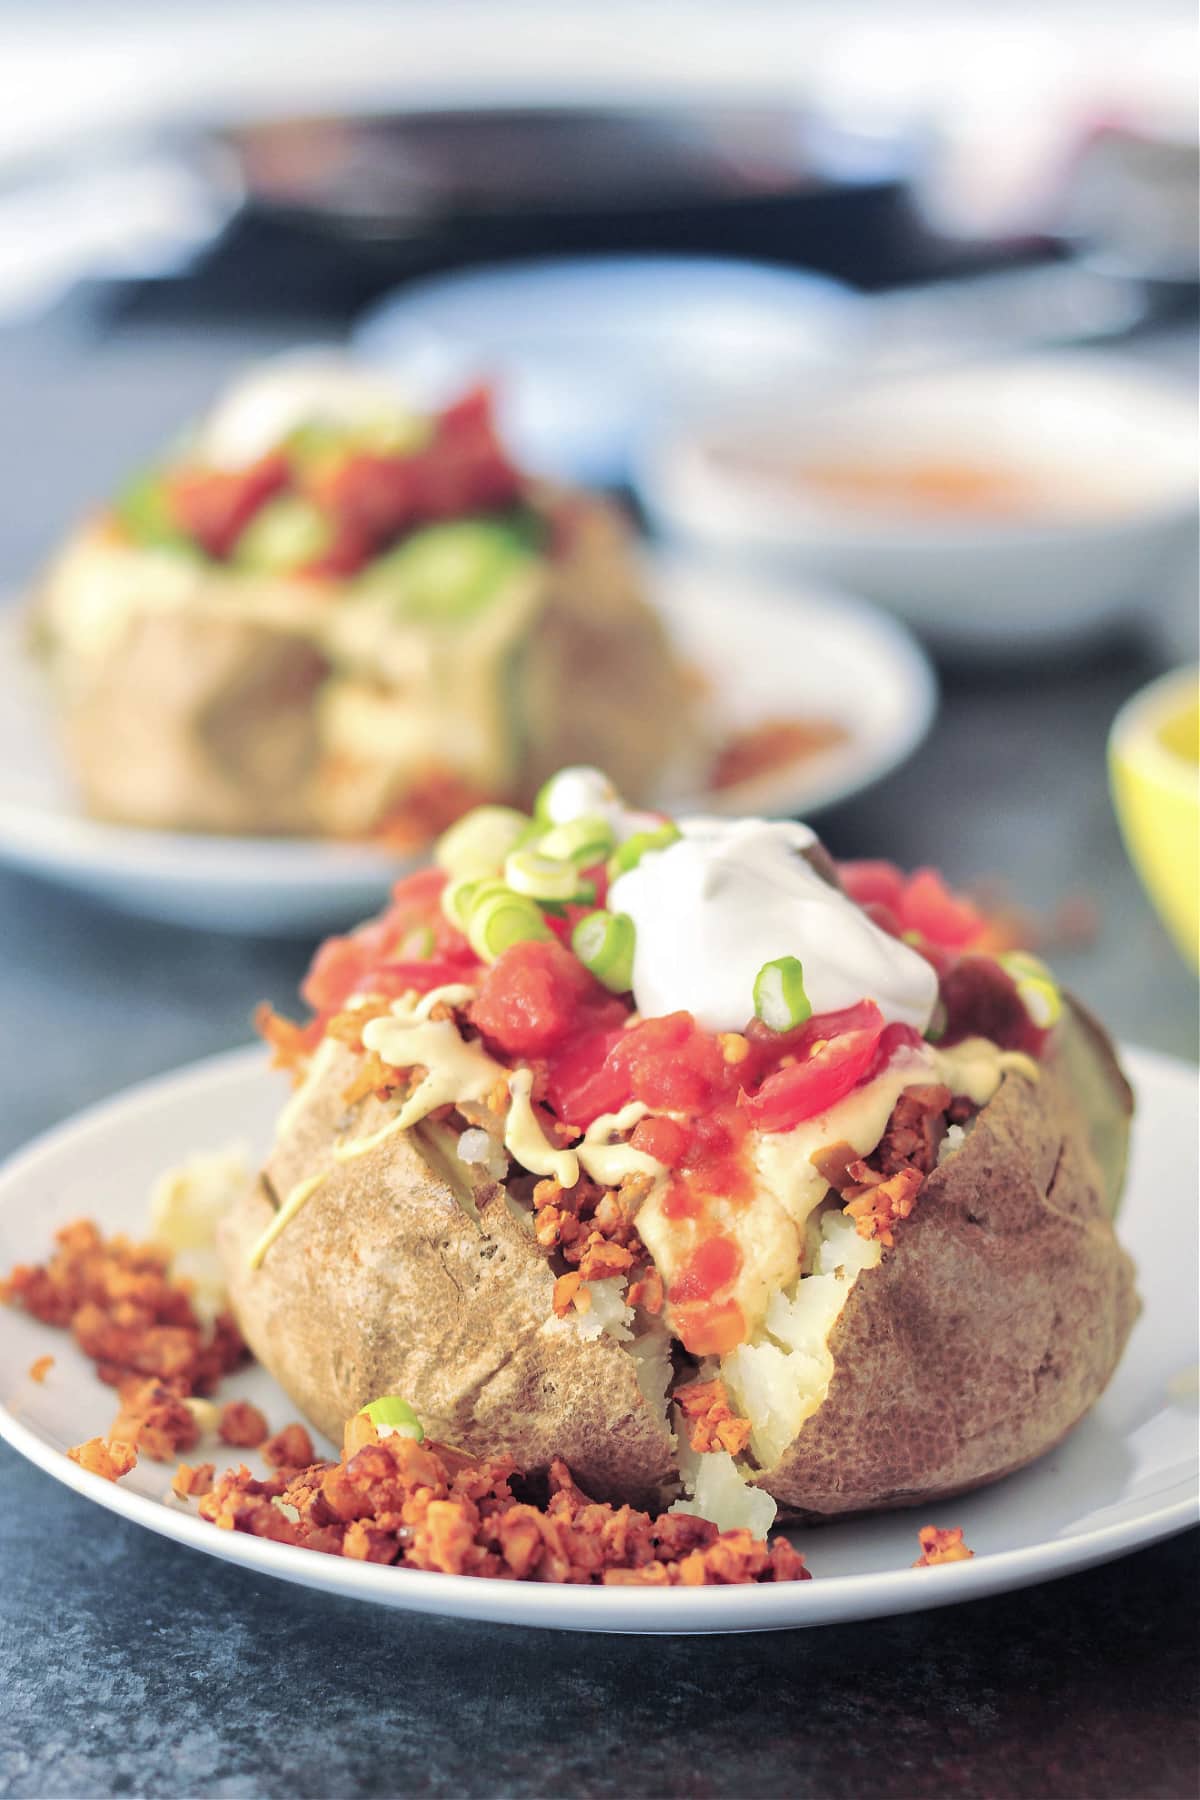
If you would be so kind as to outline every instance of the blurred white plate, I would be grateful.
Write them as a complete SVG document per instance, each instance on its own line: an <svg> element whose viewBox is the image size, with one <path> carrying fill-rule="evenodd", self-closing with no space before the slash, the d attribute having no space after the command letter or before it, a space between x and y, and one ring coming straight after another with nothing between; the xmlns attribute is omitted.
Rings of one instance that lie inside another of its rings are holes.
<svg viewBox="0 0 1200 1800"><path fill-rule="evenodd" d="M664 255L544 259L417 282L372 308L353 334L352 344L366 359L392 369L422 403L448 400L473 381L487 378L495 387L502 435L523 466L586 484L622 481L638 436L662 422L729 403L747 392L769 390L847 353L862 306L853 294L831 280L746 261Z"/></svg>
<svg viewBox="0 0 1200 1800"><path fill-rule="evenodd" d="M768 410L738 403L702 421L669 422L640 453L634 480L652 521L674 541L849 587L890 608L951 653L1015 656L1084 641L1139 611L1153 614L1182 559L1195 558L1197 495L1196 409L1192 397L1135 365L1073 352L900 374L870 367L815 378L790 393L782 387ZM754 458L784 469L834 465L887 470L923 463L1015 476L1054 497L1054 505L997 518L962 510L924 511L806 490L799 478L752 467Z"/></svg>
<svg viewBox="0 0 1200 1800"><path fill-rule="evenodd" d="M1110 1388L1077 1432L1040 1462L997 1486L938 1506L795 1532L815 1579L801 1584L659 1590L505 1582L392 1569L328 1556L215 1528L166 1495L173 1467L144 1461L117 1486L67 1461L66 1448L110 1429L117 1402L68 1335L0 1306L0 1434L47 1473L114 1512L178 1541L261 1573L402 1609L538 1627L678 1634L801 1627L920 1610L1006 1591L1094 1565L1187 1527L1196 1519L1196 1238L1178 1203L1196 1189L1196 1070L1142 1050L1125 1056L1139 1099L1129 1184L1121 1216L1122 1237L1139 1258L1143 1312ZM53 1230L76 1216L93 1217L105 1230L145 1237L148 1190L158 1174L189 1151L242 1141L255 1155L266 1149L285 1090L282 1078L267 1071L261 1049L227 1055L142 1085L39 1140L0 1172L0 1274L17 1262L44 1260ZM918 1526L961 1526L975 1559L932 1569L914 1569ZM296 1410L262 1369L255 1369L224 1384L223 1394L253 1399L277 1430ZM43 1353L56 1359L43 1385L25 1373ZM253 1457L237 1451L227 1458L265 1472Z"/></svg>
<svg viewBox="0 0 1200 1800"><path fill-rule="evenodd" d="M929 728L937 704L930 664L901 626L857 601L796 583L774 584L757 576L710 573L688 558L648 557L645 566L648 589L681 652L712 682L708 713L719 733L775 717L823 716L844 724L847 740L745 787L714 792L664 792L659 798L680 809L789 815L815 812L872 784L910 754ZM19 619L0 618L0 859L140 915L211 929L266 934L313 934L352 923L378 907L392 881L417 862L374 848L321 841L184 835L117 826L81 816L56 748L46 692L22 645Z"/></svg>

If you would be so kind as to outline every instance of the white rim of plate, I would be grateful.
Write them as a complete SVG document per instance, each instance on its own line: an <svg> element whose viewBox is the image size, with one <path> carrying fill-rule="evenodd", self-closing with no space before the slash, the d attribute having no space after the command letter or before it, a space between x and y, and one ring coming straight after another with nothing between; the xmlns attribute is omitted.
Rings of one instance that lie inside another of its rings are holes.
<svg viewBox="0 0 1200 1800"><path fill-rule="evenodd" d="M748 1587L651 1589L588 1587L586 1605L597 1614L595 1629L651 1630L665 1591L670 1597L673 1630L721 1631L720 1610L744 1615L747 1594L753 1593L754 1623L730 1625L737 1630L803 1626L804 1593L840 1596L848 1605L843 1617L885 1616L910 1609L908 1602L934 1575L929 1569L906 1568L860 1575L819 1577L812 1583L759 1584ZM985 1596L997 1590L1065 1576L1168 1537L1197 1523L1200 1503L1190 1496L1122 1521L939 1567L919 1610ZM226 1531L214 1542L216 1526L80 1469L0 1404L0 1436L45 1473L112 1512L191 1547L253 1570L312 1586L312 1558L321 1553ZM402 1579L416 1610L512 1623L514 1611L529 1610L528 1624L553 1624L537 1617L537 1596L584 1591L561 1584L486 1583L471 1577L412 1570L397 1571L336 1558L338 1592L378 1602L378 1583ZM88 1108L42 1134L0 1166L0 1187L27 1177L76 1135L136 1114L160 1091L187 1082L220 1084L235 1072L262 1068L262 1051L247 1045L151 1078ZM1120 1046L1121 1054L1174 1074L1187 1065L1157 1052ZM514 1601L514 1590L523 1588L535 1599ZM1057 1566L1045 1567L1049 1549ZM482 1590L503 1589L503 1599ZM705 1620L689 1626L693 1613Z"/></svg>
<svg viewBox="0 0 1200 1800"><path fill-rule="evenodd" d="M37 872L80 870L175 883L186 877L233 892L286 885L310 894L337 893L353 882L385 881L425 861L426 852L407 854L377 846L311 837L296 839L169 832L118 825L6 796L0 788L0 859ZM742 569L732 579L745 584L759 617L777 608L785 621L808 604L827 614L835 610L855 629L872 636L910 694L910 706L903 726L888 743L872 748L870 763L846 769L831 761L827 772L797 804L794 795L763 793L764 810L817 812L866 790L903 763L928 733L938 706L938 685L931 663L906 626L883 610L863 600L807 581L791 583ZM673 608L668 593L672 581L718 578L696 554L642 548L638 554L656 605L668 618ZM724 796L709 790L671 802L673 810L731 810L741 790L729 789ZM0 634L12 629L11 602L0 610ZM774 782L781 791L787 775Z"/></svg>

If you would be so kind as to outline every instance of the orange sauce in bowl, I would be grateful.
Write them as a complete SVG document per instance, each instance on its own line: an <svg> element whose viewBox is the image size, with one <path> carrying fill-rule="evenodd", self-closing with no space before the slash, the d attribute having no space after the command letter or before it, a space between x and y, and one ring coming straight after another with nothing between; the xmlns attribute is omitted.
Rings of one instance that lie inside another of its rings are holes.
<svg viewBox="0 0 1200 1800"><path fill-rule="evenodd" d="M822 458L747 450L712 451L714 461L808 499L879 516L1002 523L1093 518L1123 510L1126 503L1119 486L1090 479L1084 485L1068 472L1018 466L982 456L913 453L885 458L846 452Z"/></svg>
<svg viewBox="0 0 1200 1800"><path fill-rule="evenodd" d="M890 464L861 462L803 464L795 472L797 481L803 487L840 502L931 515L954 514L988 518L1007 518L1047 510L1047 496L1033 481L1011 469L979 462L929 460Z"/></svg>

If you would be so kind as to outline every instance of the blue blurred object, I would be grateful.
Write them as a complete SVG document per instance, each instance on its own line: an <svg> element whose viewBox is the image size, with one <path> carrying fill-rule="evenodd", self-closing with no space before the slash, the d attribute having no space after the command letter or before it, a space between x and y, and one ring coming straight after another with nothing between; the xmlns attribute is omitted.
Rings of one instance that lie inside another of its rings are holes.
<svg viewBox="0 0 1200 1800"><path fill-rule="evenodd" d="M708 412L730 398L764 390L845 358L856 339L863 303L849 290L826 278L751 262L698 257L645 255L538 260L421 281L383 300L368 312L351 337L356 351L395 370L419 401L441 401L480 377L494 384L502 430L516 456L533 471L586 483L614 485L627 481L634 443L667 416Z"/></svg>

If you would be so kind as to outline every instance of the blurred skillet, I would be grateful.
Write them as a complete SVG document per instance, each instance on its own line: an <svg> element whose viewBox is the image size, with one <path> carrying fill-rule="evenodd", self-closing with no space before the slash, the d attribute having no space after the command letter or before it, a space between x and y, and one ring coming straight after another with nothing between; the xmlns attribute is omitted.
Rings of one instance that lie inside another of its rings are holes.
<svg viewBox="0 0 1200 1800"><path fill-rule="evenodd" d="M796 106L536 107L435 111L351 118L301 117L220 128L208 142L237 177L249 217L297 233L312 234L405 270L533 254L651 249L748 255L804 263L866 286L941 269L946 249L922 228L907 199L921 149L913 138L859 140Z"/></svg>

